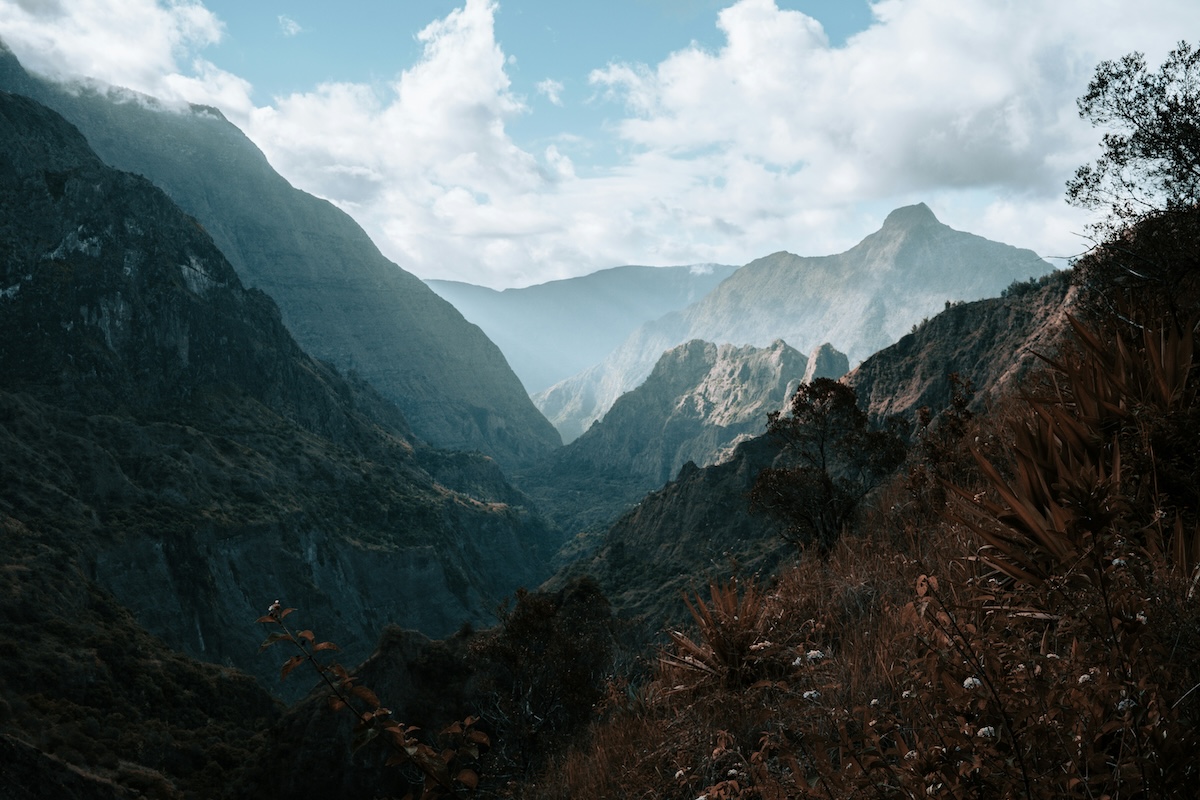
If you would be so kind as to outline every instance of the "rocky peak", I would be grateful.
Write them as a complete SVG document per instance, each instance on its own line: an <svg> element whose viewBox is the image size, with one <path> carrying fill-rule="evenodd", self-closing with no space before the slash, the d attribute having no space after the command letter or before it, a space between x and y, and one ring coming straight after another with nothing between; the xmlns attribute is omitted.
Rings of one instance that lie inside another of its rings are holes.
<svg viewBox="0 0 1200 800"><path fill-rule="evenodd" d="M881 227L881 231L885 232L903 230L911 230L919 227L942 224L927 205L923 203L897 208L888 214Z"/></svg>
<svg viewBox="0 0 1200 800"><path fill-rule="evenodd" d="M849 371L849 363L847 355L840 352L827 342L814 349L809 356L806 370L802 379L804 383L809 383L818 378L838 379Z"/></svg>

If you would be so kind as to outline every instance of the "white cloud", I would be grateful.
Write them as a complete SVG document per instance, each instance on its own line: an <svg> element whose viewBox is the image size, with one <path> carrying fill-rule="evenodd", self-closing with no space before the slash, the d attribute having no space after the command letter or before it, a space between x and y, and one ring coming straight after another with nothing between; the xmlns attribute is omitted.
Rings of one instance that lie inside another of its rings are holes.
<svg viewBox="0 0 1200 800"><path fill-rule="evenodd" d="M552 79L547 78L536 85L536 89L538 93L544 95L553 104L559 106L563 105L561 97L565 87L563 83Z"/></svg>
<svg viewBox="0 0 1200 800"><path fill-rule="evenodd" d="M535 151L518 146L507 129L516 116L535 113L513 92L507 72L517 62L495 41L493 0L471 0L420 32L421 58L388 84L327 83L255 109L247 82L200 57L221 35L221 23L197 3L144 0L77 0L71 3L0 0L0 33L29 67L45 72L88 75L157 95L219 105L267 154L276 168L297 186L330 199L355 216L391 258L416 273L504 286L541 281L622 263L740 263L778 249L816 255L844 249L872 230L894 206L925 200L947 224L1057 256L1081 251L1084 216L1061 202L1063 181L1095 153L1099 134L1078 120L1074 104L1098 61L1140 48L1156 64L1184 31L1200 29L1200 4L1178 0L1144 0L1134 15L1118 0L883 0L873 4L875 24L835 48L814 19L766 0L739 0L721 11L715 21L724 38L716 50L692 45L650 64L615 63L593 70L589 81L613 116L608 125L623 156L614 167L588 164L594 132L569 131ZM535 87L553 103L561 103L563 84L548 78Z"/></svg>
<svg viewBox="0 0 1200 800"><path fill-rule="evenodd" d="M304 30L298 22L291 18L285 15L278 15L278 21L281 31L285 37L289 37L296 36Z"/></svg>

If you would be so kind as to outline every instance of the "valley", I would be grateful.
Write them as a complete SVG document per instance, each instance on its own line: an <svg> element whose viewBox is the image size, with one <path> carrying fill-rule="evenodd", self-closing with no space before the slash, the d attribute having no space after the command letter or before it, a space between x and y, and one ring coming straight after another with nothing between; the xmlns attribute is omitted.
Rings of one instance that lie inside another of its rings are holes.
<svg viewBox="0 0 1200 800"><path fill-rule="evenodd" d="M849 798L883 787L899 796L1064 796L1140 780L1146 796L1172 797L1193 779L1200 639L1192 590L1199 567L1196 205L1182 202L1135 219L1062 271L1029 250L950 228L924 202L895 208L856 246L824 257L778 252L737 265L622 266L502 292L449 279L422 281L387 259L344 210L291 185L219 110L176 106L97 83L72 87L28 72L6 47L0 59L0 643L10 655L0 676L0 798L607 797ZM1129 777L1152 761L1161 774Z"/></svg>

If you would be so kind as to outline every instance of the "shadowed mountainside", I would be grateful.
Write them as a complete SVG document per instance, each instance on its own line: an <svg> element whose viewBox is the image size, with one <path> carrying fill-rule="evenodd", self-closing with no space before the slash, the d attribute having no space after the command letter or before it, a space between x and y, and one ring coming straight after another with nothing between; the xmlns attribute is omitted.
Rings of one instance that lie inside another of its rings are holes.
<svg viewBox="0 0 1200 800"><path fill-rule="evenodd" d="M1011 282L1046 273L1051 267L1034 253L955 230L939 222L927 206L920 204L892 211L879 230L843 254L820 257L799 257L783 251L747 264L698 302L641 327L599 364L534 396L535 402L569 443L603 415L621 394L641 383L664 351L691 339L761 346L779 338L804 352L826 341L847 354L851 366L900 338L912 325L942 309L947 301L968 300L997 295Z"/></svg>
<svg viewBox="0 0 1200 800"><path fill-rule="evenodd" d="M364 657L384 624L394 622L442 636L468 620L482 623L503 596L540 578L558 539L485 457L435 451L412 436L401 413L364 383L351 381L303 353L281 323L277 308L262 291L246 289L203 229L146 180L102 165L77 130L51 111L21 96L0 94L0 375L0 512L24 533L3 550L8 568L48 551L126 606L139 623L171 645L202 659L245 667L277 687L275 666L255 656L256 633L247 623L278 597L305 609L315 628L337 629L350 661Z"/></svg>
<svg viewBox="0 0 1200 800"><path fill-rule="evenodd" d="M202 225L246 285L263 290L275 301L290 332L307 351L365 379L402 410L420 437L442 448L481 450L508 465L534 460L561 444L557 434L536 410L497 347L422 282L383 257L358 224L332 204L295 189L272 169L261 152L214 108L165 109L153 99L105 86L64 87L27 74L10 51L0 45L0 89L29 96L60 113L81 130L93 149L110 166L146 176Z"/></svg>

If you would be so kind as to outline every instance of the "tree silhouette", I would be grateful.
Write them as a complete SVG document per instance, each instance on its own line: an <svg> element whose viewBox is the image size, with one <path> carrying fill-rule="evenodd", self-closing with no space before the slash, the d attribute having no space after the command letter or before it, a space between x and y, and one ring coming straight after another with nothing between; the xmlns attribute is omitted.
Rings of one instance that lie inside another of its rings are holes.
<svg viewBox="0 0 1200 800"><path fill-rule="evenodd" d="M800 386L791 400L786 414L773 411L768 417L768 435L778 440L782 448L774 465L761 471L751 492L752 508L769 511L785 522L784 538L800 547L815 545L821 553L828 553L851 522L863 498L903 462L905 451L902 422L892 421L882 429L873 429L865 412L858 407L856 394L852 388L828 378L820 378Z"/></svg>

